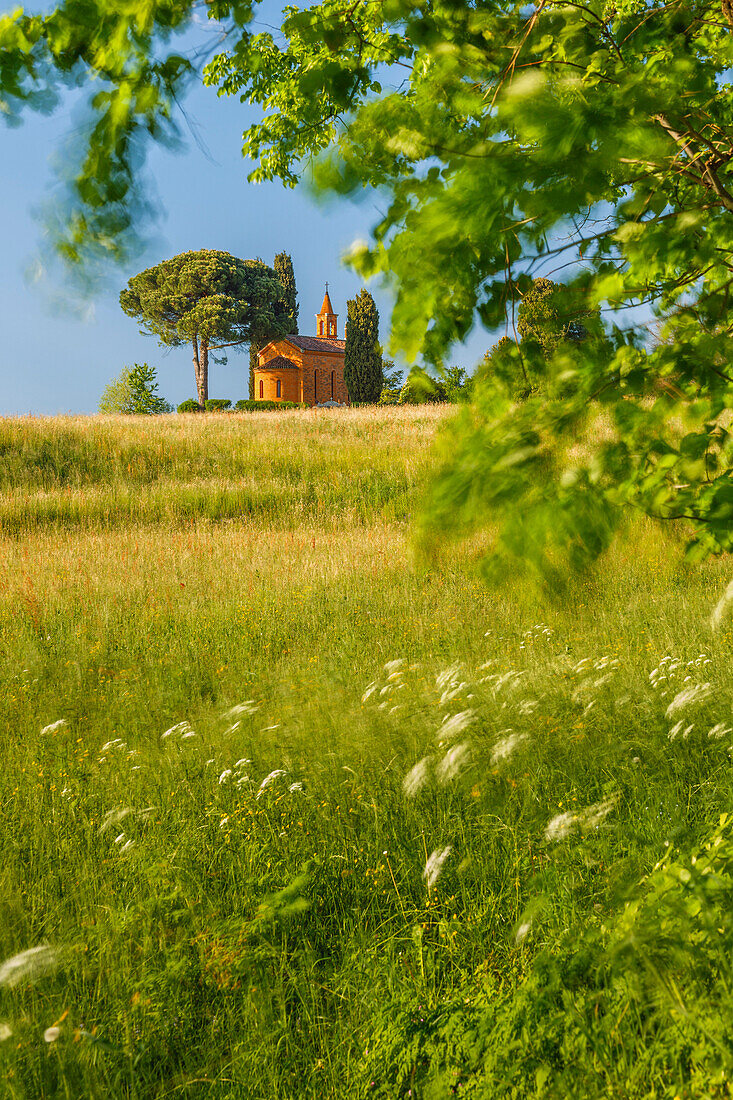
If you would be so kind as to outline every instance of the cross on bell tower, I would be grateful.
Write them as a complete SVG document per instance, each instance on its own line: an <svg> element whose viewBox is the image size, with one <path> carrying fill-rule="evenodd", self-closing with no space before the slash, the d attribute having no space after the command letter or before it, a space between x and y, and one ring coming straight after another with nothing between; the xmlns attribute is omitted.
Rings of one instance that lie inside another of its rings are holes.
<svg viewBox="0 0 733 1100"><path fill-rule="evenodd" d="M328 284L326 281L325 288L325 293L320 312L316 317L317 326L316 331L318 337L337 339L337 317L339 316L334 313L328 291Z"/></svg>

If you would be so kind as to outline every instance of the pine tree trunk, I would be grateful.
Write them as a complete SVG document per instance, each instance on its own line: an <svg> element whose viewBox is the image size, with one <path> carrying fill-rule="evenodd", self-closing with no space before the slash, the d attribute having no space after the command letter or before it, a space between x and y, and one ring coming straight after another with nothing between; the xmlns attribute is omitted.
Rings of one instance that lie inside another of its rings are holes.
<svg viewBox="0 0 733 1100"><path fill-rule="evenodd" d="M201 380L199 387L199 403L203 408L209 396L208 387L208 366L209 348L207 339L202 339L200 347Z"/></svg>
<svg viewBox="0 0 733 1100"><path fill-rule="evenodd" d="M195 335L192 340L192 345L194 353L193 358L199 406L203 411L208 395L208 341L202 338L200 346L197 338Z"/></svg>

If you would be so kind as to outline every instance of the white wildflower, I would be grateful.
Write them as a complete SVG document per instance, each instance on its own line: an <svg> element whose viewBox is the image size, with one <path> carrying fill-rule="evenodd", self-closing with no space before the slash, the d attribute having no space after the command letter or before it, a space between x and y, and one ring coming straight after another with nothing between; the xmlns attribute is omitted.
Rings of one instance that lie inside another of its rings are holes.
<svg viewBox="0 0 733 1100"><path fill-rule="evenodd" d="M439 700L439 705L444 706L470 687L470 686L467 682L463 681L448 689L443 692Z"/></svg>
<svg viewBox="0 0 733 1100"><path fill-rule="evenodd" d="M515 942L517 945L523 942L530 931L532 926L531 921L526 921L519 926L515 934Z"/></svg>
<svg viewBox="0 0 733 1100"><path fill-rule="evenodd" d="M476 715L473 710L468 709L451 716L445 716L437 734L438 738L441 743L452 739L476 721Z"/></svg>
<svg viewBox="0 0 733 1100"><path fill-rule="evenodd" d="M362 704L367 703L377 690L379 685L375 682L371 682L367 687L364 692L361 699Z"/></svg>
<svg viewBox="0 0 733 1100"><path fill-rule="evenodd" d="M119 738L115 738L103 744L100 749L100 752L104 753L114 748L118 748L123 749L127 747L125 742L124 742Z"/></svg>
<svg viewBox="0 0 733 1100"><path fill-rule="evenodd" d="M459 678L462 672L462 666L458 661L448 668L439 673L436 677L436 687L442 691L451 686L453 686L459 682Z"/></svg>
<svg viewBox="0 0 733 1100"><path fill-rule="evenodd" d="M0 966L0 985L5 985L13 987L24 981L32 981L42 975L55 969L58 964L58 954L50 945L44 944L27 950L4 961Z"/></svg>
<svg viewBox="0 0 733 1100"><path fill-rule="evenodd" d="M719 628L721 624L729 603L733 600L733 579L728 585L723 595L713 609L710 619L710 625L714 630Z"/></svg>
<svg viewBox="0 0 733 1100"><path fill-rule="evenodd" d="M614 795L607 798L582 810L578 815L578 820L585 829L597 827L615 807L617 802L617 796Z"/></svg>
<svg viewBox="0 0 733 1100"><path fill-rule="evenodd" d="M453 848L449 845L444 848L434 850L427 859L424 876L429 891L434 886L440 876L444 865Z"/></svg>
<svg viewBox="0 0 733 1100"><path fill-rule="evenodd" d="M507 736L496 743L492 753L491 762L494 766L501 761L509 758L521 744L529 740L529 735L525 733L513 733L509 730L506 730Z"/></svg>
<svg viewBox="0 0 733 1100"><path fill-rule="evenodd" d="M680 719L668 732L668 739L672 741L676 740L681 735L683 739L687 740L694 727L694 723L689 725L683 729L684 724L684 720Z"/></svg>
<svg viewBox="0 0 733 1100"><path fill-rule="evenodd" d="M252 763L252 760L248 758L241 758L235 762L234 767L236 769L244 768Z"/></svg>
<svg viewBox="0 0 733 1100"><path fill-rule="evenodd" d="M12 1035L12 1030L9 1025L3 1022L4 1023L0 1023L0 1042L8 1040Z"/></svg>
<svg viewBox="0 0 733 1100"><path fill-rule="evenodd" d="M708 732L707 737L710 739L721 739L732 732L730 727L728 727L723 723L716 723Z"/></svg>
<svg viewBox="0 0 733 1100"><path fill-rule="evenodd" d="M462 742L450 748L436 769L437 778L442 784L446 784L459 775L462 770L467 766L470 759L470 748L468 742Z"/></svg>
<svg viewBox="0 0 733 1100"><path fill-rule="evenodd" d="M171 727L162 734L161 735L161 739L166 739L177 734L183 735L190 731L192 732L190 724L186 721L182 721Z"/></svg>
<svg viewBox="0 0 733 1100"><path fill-rule="evenodd" d="M114 825L116 825L135 811L130 807L124 807L110 810L105 814L99 830L100 835L106 831Z"/></svg>
<svg viewBox="0 0 733 1100"><path fill-rule="evenodd" d="M557 815L550 820L545 829L545 840L552 842L557 842L568 836L574 826L575 820L575 815L570 812L565 812Z"/></svg>
<svg viewBox="0 0 733 1100"><path fill-rule="evenodd" d="M667 708L666 715L668 719L673 717L679 711L689 706L701 703L708 699L712 693L712 687L710 683L695 684L679 692L674 698Z"/></svg>
<svg viewBox="0 0 733 1100"><path fill-rule="evenodd" d="M302 792L304 789L302 782L296 781L291 784L288 789L290 793Z"/></svg>
<svg viewBox="0 0 733 1100"><path fill-rule="evenodd" d="M258 704L253 700L247 700L242 703L235 705L221 715L222 718L231 720L245 714L254 714L260 709Z"/></svg>
<svg viewBox="0 0 733 1100"><path fill-rule="evenodd" d="M522 677L526 674L526 670L523 671L511 670L506 673L496 678L494 685L494 692L497 693L506 688L509 693L514 692L519 687Z"/></svg>
<svg viewBox="0 0 733 1100"><path fill-rule="evenodd" d="M59 729L66 727L68 723L65 719L61 718L43 728L40 732L42 736L53 732Z"/></svg>
<svg viewBox="0 0 733 1100"><path fill-rule="evenodd" d="M275 769L265 777L261 783L256 797L259 798L266 788L267 788L277 779L286 775L286 771L282 769Z"/></svg>
<svg viewBox="0 0 733 1100"><path fill-rule="evenodd" d="M59 1037L61 1032L59 1026L51 1026L44 1031L43 1036L45 1043L54 1043Z"/></svg>
<svg viewBox="0 0 733 1100"><path fill-rule="evenodd" d="M225 769L220 775L218 780L218 784L222 785L229 780L233 773L232 769Z"/></svg>
<svg viewBox="0 0 733 1100"><path fill-rule="evenodd" d="M414 797L418 792L427 783L433 756L426 756L415 764L403 779L403 788L407 797Z"/></svg>

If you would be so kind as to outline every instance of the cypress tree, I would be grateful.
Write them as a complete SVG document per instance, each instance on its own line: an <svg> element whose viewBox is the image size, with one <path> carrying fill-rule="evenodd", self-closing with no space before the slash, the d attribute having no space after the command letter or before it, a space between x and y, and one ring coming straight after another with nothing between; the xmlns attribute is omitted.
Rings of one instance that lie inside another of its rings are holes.
<svg viewBox="0 0 733 1100"><path fill-rule="evenodd" d="M285 252L281 252L274 257L273 268L282 283L284 290L284 298L292 327L288 331L292 334L298 334L298 319L299 309L297 301L297 291L296 284L291 256Z"/></svg>
<svg viewBox="0 0 733 1100"><path fill-rule="evenodd" d="M285 302L289 324L287 334L298 334L298 319L299 309L297 301L297 291L291 255L285 252L281 252L274 257L273 268L281 283L284 291L283 298ZM249 396L252 400L255 396L254 370L257 365L258 353L269 340L263 339L258 341L251 341L249 351L250 364L249 377Z"/></svg>
<svg viewBox="0 0 733 1100"><path fill-rule="evenodd" d="M373 297L363 288L356 298L347 302L348 324L346 334L344 366L344 378L352 403L366 402L375 403L379 400L382 386L382 360L379 342L379 316Z"/></svg>

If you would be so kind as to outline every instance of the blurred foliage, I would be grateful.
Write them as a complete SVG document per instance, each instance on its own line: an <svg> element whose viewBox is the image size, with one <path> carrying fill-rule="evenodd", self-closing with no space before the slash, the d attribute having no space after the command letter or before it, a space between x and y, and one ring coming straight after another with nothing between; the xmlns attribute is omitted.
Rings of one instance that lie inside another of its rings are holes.
<svg viewBox="0 0 733 1100"><path fill-rule="evenodd" d="M700 847L688 852L673 847L610 918L589 920L583 930L575 928L550 950L539 950L526 974L518 969L513 982L495 989L492 982L472 1004L463 1000L430 1005L414 1001L377 1019L367 1049L364 1096L383 1098L417 1096L522 1097L650 1096L725 1096L733 1065L733 1046L726 1023L731 1011L731 949L733 945L733 844L730 815L725 813ZM427 953L420 926L415 929L417 950ZM661 1083L660 1093L648 1091L653 1080ZM523 933L535 920L521 924Z"/></svg>
<svg viewBox="0 0 733 1100"><path fill-rule="evenodd" d="M546 358L551 356L564 341L579 342L588 336L591 328L597 336L603 334L598 307L592 310L575 300L571 291L547 278L535 279L522 298L517 311L517 328L524 340L539 344Z"/></svg>
<svg viewBox="0 0 733 1100"><path fill-rule="evenodd" d="M507 368L515 370L515 385L513 396L519 400L524 400L533 394L544 392L544 364L566 343L577 344L591 336L602 341L605 335L598 307L591 309L569 288L545 278L537 278L523 295L517 309L516 334L522 337L521 349L517 347L516 341L505 335L484 356L477 369L477 376L489 380L495 372L505 373ZM532 357L534 369L530 377L528 361Z"/></svg>
<svg viewBox="0 0 733 1100"><path fill-rule="evenodd" d="M156 369L144 363L124 368L118 377L108 384L101 396L98 409L102 413L117 413L143 415L172 413L172 406L157 392Z"/></svg>

